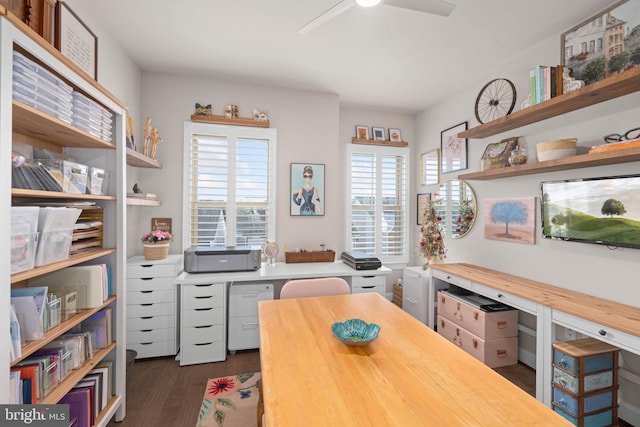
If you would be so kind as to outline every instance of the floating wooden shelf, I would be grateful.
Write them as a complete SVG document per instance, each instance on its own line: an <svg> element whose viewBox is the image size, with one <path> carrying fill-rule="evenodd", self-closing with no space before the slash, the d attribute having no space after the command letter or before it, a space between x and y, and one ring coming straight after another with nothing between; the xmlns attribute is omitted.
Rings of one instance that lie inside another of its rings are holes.
<svg viewBox="0 0 640 427"><path fill-rule="evenodd" d="M127 205L134 206L160 206L161 204L162 203L158 200L150 200L139 198L132 197L128 197L127 200Z"/></svg>
<svg viewBox="0 0 640 427"><path fill-rule="evenodd" d="M12 188L11 193L12 197L32 198L43 199L87 200L95 201L96 200L116 200L116 196L104 195L97 195L78 193L74 193L50 191L34 190L28 189Z"/></svg>
<svg viewBox="0 0 640 427"><path fill-rule="evenodd" d="M191 115L191 121L195 122L199 122L219 124L225 124L241 126L262 127L266 128L270 127L270 121L259 121L252 118L228 118L225 116L214 116Z"/></svg>
<svg viewBox="0 0 640 427"><path fill-rule="evenodd" d="M506 116L478 126L458 134L462 138L484 138L566 113L632 93L640 90L640 67L636 67L583 87L579 89L556 97Z"/></svg>
<svg viewBox="0 0 640 427"><path fill-rule="evenodd" d="M578 155L560 159L546 161L513 166L459 175L457 178L467 180L486 180L497 179L515 176L527 175L582 168L640 161L640 147L631 147L629 148L621 149L597 153Z"/></svg>
<svg viewBox="0 0 640 427"><path fill-rule="evenodd" d="M408 147L408 142L402 141L394 142L396 141L382 140L374 140L360 139L353 137L351 142L355 144L370 145L387 146L404 147Z"/></svg>
<svg viewBox="0 0 640 427"><path fill-rule="evenodd" d="M159 169L162 168L162 164L157 160L151 158L143 154L129 148L126 148L126 154L127 164L131 166L147 168L155 168Z"/></svg>

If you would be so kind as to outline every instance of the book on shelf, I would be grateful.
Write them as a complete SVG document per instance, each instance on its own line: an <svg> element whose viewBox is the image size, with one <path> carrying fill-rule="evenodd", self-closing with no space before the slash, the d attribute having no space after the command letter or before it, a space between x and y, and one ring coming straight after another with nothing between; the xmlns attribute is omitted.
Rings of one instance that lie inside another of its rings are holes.
<svg viewBox="0 0 640 427"><path fill-rule="evenodd" d="M127 193L127 197L130 198L142 199L149 200L159 200L158 195L155 193Z"/></svg>
<svg viewBox="0 0 640 427"><path fill-rule="evenodd" d="M628 140L611 143L601 144L603 145L592 146L589 151L589 154L605 152L614 150L640 146L640 139L633 140Z"/></svg>
<svg viewBox="0 0 640 427"><path fill-rule="evenodd" d="M563 94L563 72L565 67L562 65L548 66L544 65L540 65L530 69L530 105L535 105Z"/></svg>

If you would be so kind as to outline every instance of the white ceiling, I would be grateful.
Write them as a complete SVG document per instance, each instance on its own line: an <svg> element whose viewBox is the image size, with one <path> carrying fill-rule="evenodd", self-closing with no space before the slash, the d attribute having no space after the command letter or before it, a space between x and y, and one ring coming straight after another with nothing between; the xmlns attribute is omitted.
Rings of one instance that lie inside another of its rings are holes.
<svg viewBox="0 0 640 427"><path fill-rule="evenodd" d="M511 53L521 51L540 40L561 33L615 2L595 0L447 0L457 5L449 18L383 5L367 10L356 6L305 35L296 34L297 29L336 4L339 0L183 0L170 2L153 0L82 0L81 10L92 15L91 22L96 22L118 42L143 71L215 77L223 79L339 94L341 105L360 106L414 114L444 99L461 87L479 87L492 76L499 77L499 67Z"/></svg>

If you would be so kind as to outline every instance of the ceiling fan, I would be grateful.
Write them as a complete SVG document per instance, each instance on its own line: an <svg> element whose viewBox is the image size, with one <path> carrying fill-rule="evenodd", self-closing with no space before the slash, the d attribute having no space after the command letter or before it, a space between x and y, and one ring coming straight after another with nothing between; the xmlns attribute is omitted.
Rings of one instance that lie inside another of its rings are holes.
<svg viewBox="0 0 640 427"><path fill-rule="evenodd" d="M421 12L443 16L449 16L455 7L455 5L443 0L342 0L322 14L297 30L297 34L305 34L313 29L335 17L356 5L364 7L371 7L383 2L384 5L392 6Z"/></svg>

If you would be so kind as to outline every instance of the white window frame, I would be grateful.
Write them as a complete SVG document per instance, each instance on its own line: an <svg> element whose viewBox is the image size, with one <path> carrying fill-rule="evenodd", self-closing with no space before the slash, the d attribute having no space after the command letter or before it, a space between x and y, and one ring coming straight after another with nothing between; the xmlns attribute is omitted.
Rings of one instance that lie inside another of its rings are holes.
<svg viewBox="0 0 640 427"><path fill-rule="evenodd" d="M184 131L183 160L183 251L191 246L191 192L190 188L191 172L191 143L194 135L210 135L228 138L230 144L229 151L231 160L235 158L235 143L239 138L260 139L269 141L268 155L269 159L268 184L269 205L268 210L268 241L276 241L276 147L277 133L275 128L249 127L191 122L185 122ZM235 243L235 218L227 223L225 240L229 242L232 237ZM230 160L229 165L230 175L227 189L235 187L234 161ZM235 198L229 197L227 204L227 212L235 212ZM229 195L234 194L230 190Z"/></svg>
<svg viewBox="0 0 640 427"><path fill-rule="evenodd" d="M346 155L346 163L345 167L346 173L346 188L345 239L345 245L347 250L351 250L353 241L351 221L352 215L352 168L351 163L353 154L358 153L375 155L376 157L384 155L403 156L405 172L404 178L405 182L404 213L403 228L404 234L403 255L394 256L382 255L381 246L381 233L382 221L376 223L376 251L375 256L379 258L384 264L390 267L400 267L408 264L410 260L410 237L409 228L410 208L411 206L409 194L411 189L410 182L410 171L411 167L410 156L410 149L407 147L389 147L370 145L347 144ZM376 198L376 206L377 218L382 218L382 199L379 194ZM381 176L379 175L375 177L378 182L375 188L380 189Z"/></svg>

